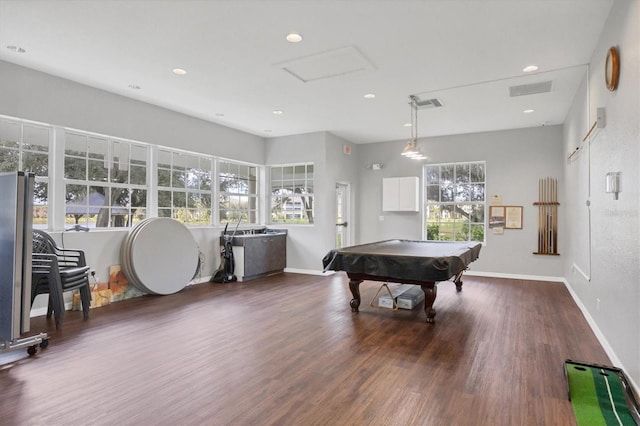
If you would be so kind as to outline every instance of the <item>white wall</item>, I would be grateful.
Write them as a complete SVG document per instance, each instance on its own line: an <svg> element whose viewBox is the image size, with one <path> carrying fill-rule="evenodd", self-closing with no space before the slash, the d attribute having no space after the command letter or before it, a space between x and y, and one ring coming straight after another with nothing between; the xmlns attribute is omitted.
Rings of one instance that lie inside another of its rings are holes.
<svg viewBox="0 0 640 426"><path fill-rule="evenodd" d="M486 161L486 195L491 196L497 194L503 196L503 204L523 206L523 230L506 230L500 236L486 231L486 243L482 249L479 259L471 265L471 270L498 276L504 274L553 278L563 277L563 252L566 248L567 226L563 209L564 191L559 187L559 199L561 204L559 209L558 242L560 256L532 255L537 250L538 210L533 204L538 198L538 179L549 176L563 182L562 152L562 126L532 128L420 139L418 143L422 150L429 158L423 162L405 158L399 155L407 141L398 141L364 145L360 147L361 176L358 203L360 211L358 226L361 243L393 238L422 239L422 217L420 213L395 213L382 211L382 179L386 177L419 176L422 184L422 165L428 164L475 161ZM383 163L383 168L379 171L364 168L370 163Z"/></svg>
<svg viewBox="0 0 640 426"><path fill-rule="evenodd" d="M638 190L640 181L639 167L640 161L640 35L639 31L640 3L636 0L616 0L590 63L590 78L584 82L565 123L564 136L565 159L576 147L580 148L571 160L564 163L567 178L565 192L569 198L569 217L580 218L581 226L571 228L564 274L590 319L596 326L615 355L611 361L623 369L637 385L640 381L640 201ZM618 90L610 93L605 87L604 68L606 52L612 45L619 48L621 68ZM622 172L622 190L617 201L603 190L606 172ZM596 118L597 107L606 107L606 127L600 129L586 142L580 142ZM590 229L587 219L589 212L591 217ZM574 264L578 266L585 276L575 269ZM590 200L590 211L584 204Z"/></svg>

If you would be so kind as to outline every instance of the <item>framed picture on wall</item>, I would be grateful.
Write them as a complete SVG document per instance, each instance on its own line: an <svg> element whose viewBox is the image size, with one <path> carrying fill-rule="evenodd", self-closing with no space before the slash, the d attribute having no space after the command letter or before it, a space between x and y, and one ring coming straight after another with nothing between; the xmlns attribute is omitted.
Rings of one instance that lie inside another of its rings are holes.
<svg viewBox="0 0 640 426"><path fill-rule="evenodd" d="M523 206L504 206L505 218L505 229L523 229Z"/></svg>

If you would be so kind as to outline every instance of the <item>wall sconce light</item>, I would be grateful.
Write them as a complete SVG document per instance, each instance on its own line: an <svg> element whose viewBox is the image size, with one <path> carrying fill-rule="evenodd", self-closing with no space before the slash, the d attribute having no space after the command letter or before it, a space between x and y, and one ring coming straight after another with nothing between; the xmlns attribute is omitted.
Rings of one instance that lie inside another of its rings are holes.
<svg viewBox="0 0 640 426"><path fill-rule="evenodd" d="M610 172L606 174L605 181L605 193L614 193L614 199L618 201L618 193L621 192L620 185L620 176L621 172Z"/></svg>

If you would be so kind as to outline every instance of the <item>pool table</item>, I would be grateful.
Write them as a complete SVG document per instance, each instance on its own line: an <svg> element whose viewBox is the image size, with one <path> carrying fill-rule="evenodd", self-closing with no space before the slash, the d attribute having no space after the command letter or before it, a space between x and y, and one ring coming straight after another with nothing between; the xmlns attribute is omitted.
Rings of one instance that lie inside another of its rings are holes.
<svg viewBox="0 0 640 426"><path fill-rule="evenodd" d="M349 286L353 296L350 305L353 312L357 312L361 302L359 286L362 281L367 280L413 284L420 285L425 294L424 307L428 323L433 323L436 313L433 306L437 293L437 282L453 279L458 292L462 289L462 275L470 263L478 258L482 244L474 242L437 242L394 239L331 250L323 259L324 270L345 271L350 279Z"/></svg>

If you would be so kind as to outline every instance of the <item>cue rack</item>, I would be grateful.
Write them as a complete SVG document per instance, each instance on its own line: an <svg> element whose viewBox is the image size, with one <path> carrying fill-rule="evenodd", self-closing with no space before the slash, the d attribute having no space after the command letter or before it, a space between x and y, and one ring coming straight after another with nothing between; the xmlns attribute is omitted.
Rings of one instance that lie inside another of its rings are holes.
<svg viewBox="0 0 640 426"><path fill-rule="evenodd" d="M557 211L559 203L557 197L557 179L549 177L539 179L539 192L538 201L533 203L538 207L538 250L532 254L543 255L559 255L557 244L557 236L558 218Z"/></svg>

